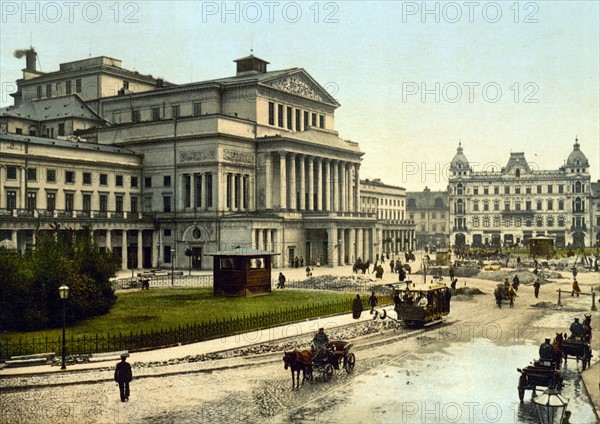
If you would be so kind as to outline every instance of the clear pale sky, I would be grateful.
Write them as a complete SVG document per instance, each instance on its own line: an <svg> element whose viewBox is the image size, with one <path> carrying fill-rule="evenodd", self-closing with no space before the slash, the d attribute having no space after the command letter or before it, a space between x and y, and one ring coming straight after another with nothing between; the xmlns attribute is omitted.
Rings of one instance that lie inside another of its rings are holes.
<svg viewBox="0 0 600 424"><path fill-rule="evenodd" d="M557 169L570 154L576 135L590 162L593 182L600 177L599 1L477 2L315 2L234 2L88 1L26 2L0 1L0 58L1 106L11 105L15 79L20 78L25 59L13 58L13 50L34 45L43 71L56 71L59 63L102 55L122 59L124 67L179 83L234 75L234 59L248 55L252 46L256 55L270 62L270 70L301 66L332 93L342 105L336 112L336 127L342 138L358 141L365 154L360 177L375 178L413 190L446 188L445 170L461 139L465 154L477 170L504 167L511 152L522 151L538 169Z"/></svg>

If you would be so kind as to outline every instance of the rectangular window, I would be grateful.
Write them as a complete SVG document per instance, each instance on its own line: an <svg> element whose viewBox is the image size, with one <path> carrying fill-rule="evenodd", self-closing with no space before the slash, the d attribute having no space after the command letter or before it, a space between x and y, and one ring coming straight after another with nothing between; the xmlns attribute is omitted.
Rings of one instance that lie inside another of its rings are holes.
<svg viewBox="0 0 600 424"><path fill-rule="evenodd" d="M46 84L46 97L52 97L52 85L50 84Z"/></svg>
<svg viewBox="0 0 600 424"><path fill-rule="evenodd" d="M319 128L325 129L325 116L323 115L319 115Z"/></svg>
<svg viewBox="0 0 600 424"><path fill-rule="evenodd" d="M171 263L172 260L171 255L171 246L166 245L164 246L163 247L163 252L164 262L167 263Z"/></svg>
<svg viewBox="0 0 600 424"><path fill-rule="evenodd" d="M137 213L138 211L138 197L136 196L131 196L130 199L130 209L131 213Z"/></svg>
<svg viewBox="0 0 600 424"><path fill-rule="evenodd" d="M83 175L83 184L86 185L91 185L92 181L92 177L90 172L84 172Z"/></svg>
<svg viewBox="0 0 600 424"><path fill-rule="evenodd" d="M479 189L478 187L474 187L473 189L473 193L474 195L478 195L479 193Z"/></svg>
<svg viewBox="0 0 600 424"><path fill-rule="evenodd" d="M183 177L184 191L184 207L186 208L190 208L191 206L191 176L189 175L184 175Z"/></svg>
<svg viewBox="0 0 600 424"><path fill-rule="evenodd" d="M309 113L308 111L304 111L303 113L304 125L304 129L306 130L308 129L310 125L309 124Z"/></svg>
<svg viewBox="0 0 600 424"><path fill-rule="evenodd" d="M106 194L100 194L99 198L100 202L99 206L100 212L106 213L108 210L108 195Z"/></svg>
<svg viewBox="0 0 600 424"><path fill-rule="evenodd" d="M526 186L526 194L531 194L531 186Z"/></svg>
<svg viewBox="0 0 600 424"><path fill-rule="evenodd" d="M489 187L484 187L483 191L484 193L484 195L488 195L489 193Z"/></svg>
<svg viewBox="0 0 600 424"><path fill-rule="evenodd" d="M27 180L30 181L36 181L37 179L37 172L36 168L28 168L27 171Z"/></svg>
<svg viewBox="0 0 600 424"><path fill-rule="evenodd" d="M292 130L292 124L293 118L292 109L293 108L288 106L286 110L286 115L287 129Z"/></svg>
<svg viewBox="0 0 600 424"><path fill-rule="evenodd" d="M172 231L171 233L171 229L167 229L169 228L165 229L164 228L163 233L164 237L171 237Z"/></svg>
<svg viewBox="0 0 600 424"><path fill-rule="evenodd" d="M75 182L75 173L72 171L66 171L65 174L65 182L70 184L74 184Z"/></svg>
<svg viewBox="0 0 600 424"><path fill-rule="evenodd" d="M269 102L268 107L268 113L269 125L275 126L275 113L274 104L273 102Z"/></svg>
<svg viewBox="0 0 600 424"><path fill-rule="evenodd" d="M144 187L147 188L151 188L152 186L152 178L150 177L145 177L144 180Z"/></svg>
<svg viewBox="0 0 600 424"><path fill-rule="evenodd" d="M539 211L543 210L542 209L542 201L537 201L536 205L536 209Z"/></svg>
<svg viewBox="0 0 600 424"><path fill-rule="evenodd" d="M37 99L41 99L43 96L43 87L40 85L39 85L35 88L37 88Z"/></svg>
<svg viewBox="0 0 600 424"><path fill-rule="evenodd" d="M499 201L494 201L494 210L497 211L499 210Z"/></svg>
<svg viewBox="0 0 600 424"><path fill-rule="evenodd" d="M49 211L54 211L56 207L56 193L54 192L47 192L46 197L46 210Z"/></svg>
<svg viewBox="0 0 600 424"><path fill-rule="evenodd" d="M178 118L180 115L180 105L173 105L172 108L172 117L174 118Z"/></svg>
<svg viewBox="0 0 600 424"><path fill-rule="evenodd" d="M163 196L163 212L169 213L170 211L171 213L171 196Z"/></svg>
<svg viewBox="0 0 600 424"><path fill-rule="evenodd" d="M90 212L91 210L91 194L87 193L84 193L83 196L83 211L86 212Z"/></svg>
<svg viewBox="0 0 600 424"><path fill-rule="evenodd" d="M312 113L311 116L311 126L313 127L317 127L317 115L316 113Z"/></svg>
<svg viewBox="0 0 600 424"><path fill-rule="evenodd" d="M130 89L129 88L129 81L124 80L123 83L123 88L126 90Z"/></svg>
<svg viewBox="0 0 600 424"><path fill-rule="evenodd" d="M118 187L123 187L123 176L121 175L116 175L115 178L115 185Z"/></svg>
<svg viewBox="0 0 600 424"><path fill-rule="evenodd" d="M564 185L558 185L558 193L562 194L563 192L564 194Z"/></svg>
<svg viewBox="0 0 600 424"><path fill-rule="evenodd" d="M14 191L8 190L6 199L7 201L7 208L8 210L12 210L16 209L16 203L17 205L16 198L16 191Z"/></svg>
<svg viewBox="0 0 600 424"><path fill-rule="evenodd" d="M153 121L157 121L160 120L160 107L153 107L152 110L152 119Z"/></svg>
<svg viewBox="0 0 600 424"><path fill-rule="evenodd" d="M301 110L297 109L295 109L295 129L296 131L300 131L302 130L301 123Z"/></svg>
<svg viewBox="0 0 600 424"><path fill-rule="evenodd" d="M194 203L197 208L201 207L202 191L202 176L201 174L199 175L195 175L195 196Z"/></svg>
<svg viewBox="0 0 600 424"><path fill-rule="evenodd" d="M510 186L505 186L504 189L504 194L510 194Z"/></svg>
<svg viewBox="0 0 600 424"><path fill-rule="evenodd" d="M277 120L278 126L282 128L284 127L284 110L283 105L279 104L277 106L277 114L278 112Z"/></svg>
<svg viewBox="0 0 600 424"><path fill-rule="evenodd" d="M227 174L226 181L226 206L229 210L231 207L231 203L232 183L232 176L231 174Z"/></svg>
<svg viewBox="0 0 600 424"><path fill-rule="evenodd" d="M542 192L542 185L537 185L536 189L536 193L539 194L543 193Z"/></svg>
<svg viewBox="0 0 600 424"><path fill-rule="evenodd" d="M547 203L547 210L553 210L553 200L548 200Z"/></svg>
<svg viewBox="0 0 600 424"><path fill-rule="evenodd" d="M171 176L169 175L165 176L163 176L163 186L166 187L170 187L171 185Z"/></svg>
<svg viewBox="0 0 600 424"><path fill-rule="evenodd" d="M504 210L506 211L510 211L510 202L505 202L504 205Z"/></svg>
<svg viewBox="0 0 600 424"><path fill-rule="evenodd" d="M532 204L531 201L526 201L525 204L525 209L528 211L532 210L531 209Z"/></svg>
<svg viewBox="0 0 600 424"><path fill-rule="evenodd" d="M213 186L212 179L213 177L211 173L207 173L209 174L206 174L206 207L209 208L213 206Z"/></svg>
<svg viewBox="0 0 600 424"><path fill-rule="evenodd" d="M58 128L58 135L61 136L65 136L65 124L63 123L59 123Z"/></svg>
<svg viewBox="0 0 600 424"><path fill-rule="evenodd" d="M22 128L16 128L15 131L16 134L22 134Z"/></svg>
<svg viewBox="0 0 600 424"><path fill-rule="evenodd" d="M131 176L131 187L133 188L137 188L138 186L138 177L136 176Z"/></svg>
<svg viewBox="0 0 600 424"><path fill-rule="evenodd" d="M239 210L240 202L239 204L240 196L240 177L239 175L235 175L234 177L233 175L234 189L234 207Z"/></svg>
<svg viewBox="0 0 600 424"><path fill-rule="evenodd" d="M494 186L494 194L499 194L499 186Z"/></svg>
<svg viewBox="0 0 600 424"><path fill-rule="evenodd" d="M32 211L36 209L37 209L37 193L33 191L27 193L27 210Z"/></svg>
<svg viewBox="0 0 600 424"><path fill-rule="evenodd" d="M82 91L82 80L80 79L76 79L76 93L81 93Z"/></svg>
<svg viewBox="0 0 600 424"><path fill-rule="evenodd" d="M116 195L115 198L115 211L118 213L122 213L123 211L123 196L121 195Z"/></svg>
<svg viewBox="0 0 600 424"><path fill-rule="evenodd" d="M107 174L100 174L99 179L99 183L104 186L108 185L107 180L108 182Z"/></svg>
<svg viewBox="0 0 600 424"><path fill-rule="evenodd" d="M515 186L515 194L520 194L521 192L520 186Z"/></svg>
<svg viewBox="0 0 600 424"><path fill-rule="evenodd" d="M74 208L74 193L70 192L66 192L68 193L65 193L65 210L68 212L72 212Z"/></svg>
<svg viewBox="0 0 600 424"><path fill-rule="evenodd" d="M520 211L521 209L521 202L517 201L516 203L515 201L515 209L516 211Z"/></svg>
<svg viewBox="0 0 600 424"><path fill-rule="evenodd" d="M16 180L17 178L17 167L13 166L7 166L7 180Z"/></svg>
<svg viewBox="0 0 600 424"><path fill-rule="evenodd" d="M140 110L132 110L132 122L137 123L141 121L141 117Z"/></svg>
<svg viewBox="0 0 600 424"><path fill-rule="evenodd" d="M553 193L553 185L548 185L547 188L549 194Z"/></svg>
<svg viewBox="0 0 600 424"><path fill-rule="evenodd" d="M193 105L193 115L196 116L200 116L202 113L202 106L201 102L194 102Z"/></svg>
<svg viewBox="0 0 600 424"><path fill-rule="evenodd" d="M67 80L66 83L66 94L68 95L72 94L72 82L71 80Z"/></svg>
<svg viewBox="0 0 600 424"><path fill-rule="evenodd" d="M564 210L564 202L563 200L559 200L558 203L558 210Z"/></svg>

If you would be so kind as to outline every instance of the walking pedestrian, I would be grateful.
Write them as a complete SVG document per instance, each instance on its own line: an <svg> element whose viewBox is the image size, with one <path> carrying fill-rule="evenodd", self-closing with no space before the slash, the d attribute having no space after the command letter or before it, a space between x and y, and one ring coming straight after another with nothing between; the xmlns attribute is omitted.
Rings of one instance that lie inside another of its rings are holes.
<svg viewBox="0 0 600 424"><path fill-rule="evenodd" d="M454 279L454 275L455 275L453 266L451 264L449 268L449 273L450 281L453 281Z"/></svg>
<svg viewBox="0 0 600 424"><path fill-rule="evenodd" d="M361 299L359 294L357 294L355 300L354 298L352 306L353 318L355 319L359 319L361 315L363 308Z"/></svg>
<svg viewBox="0 0 600 424"><path fill-rule="evenodd" d="M539 279L536 279L533 286L534 288L534 292L535 298L538 298L539 295L540 285Z"/></svg>
<svg viewBox="0 0 600 424"><path fill-rule="evenodd" d="M132 373L130 364L126 360L128 353L121 354L121 361L116 366L114 376L114 380L118 383L120 395L121 402L126 402L129 400L130 392L129 384L132 380Z"/></svg>
<svg viewBox="0 0 600 424"><path fill-rule="evenodd" d="M392 274L394 271L395 264L393 258L390 262L390 268Z"/></svg>
<svg viewBox="0 0 600 424"><path fill-rule="evenodd" d="M579 292L580 294L581 290L576 279L574 279L572 287L572 292L571 296L573 297L575 294L578 298L579 296Z"/></svg>
<svg viewBox="0 0 600 424"><path fill-rule="evenodd" d="M369 299L369 303L371 307L370 314L373 314L376 306L377 306L378 302L378 301L374 291L372 293Z"/></svg>
<svg viewBox="0 0 600 424"><path fill-rule="evenodd" d="M280 289L286 288L285 287L286 277L284 276L282 272L279 273L277 288Z"/></svg>

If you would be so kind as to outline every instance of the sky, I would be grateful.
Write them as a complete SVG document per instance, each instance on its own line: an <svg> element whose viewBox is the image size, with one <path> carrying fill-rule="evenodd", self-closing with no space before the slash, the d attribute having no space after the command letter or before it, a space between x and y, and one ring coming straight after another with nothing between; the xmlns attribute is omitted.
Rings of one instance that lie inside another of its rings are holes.
<svg viewBox="0 0 600 424"><path fill-rule="evenodd" d="M13 57L13 50L35 46L41 71L56 71L60 63L103 55L121 59L124 67L180 84L234 75L234 60L252 53L270 62L269 70L302 67L342 104L336 111L335 126L341 138L358 142L364 154L360 178L381 178L383 182L418 192L425 187L440 191L447 187L447 168L460 142L474 170L504 167L511 152L523 152L533 168L553 170L564 164L577 138L590 163L592 182L600 179L600 8L598 1L397 2L321 1L194 2L190 1L110 1L0 1L0 106L9 106L25 60Z"/></svg>

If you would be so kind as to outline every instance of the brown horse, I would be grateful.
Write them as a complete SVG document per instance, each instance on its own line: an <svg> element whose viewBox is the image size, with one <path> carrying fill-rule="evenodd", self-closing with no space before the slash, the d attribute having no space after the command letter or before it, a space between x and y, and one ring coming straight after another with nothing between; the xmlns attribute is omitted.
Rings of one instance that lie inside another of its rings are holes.
<svg viewBox="0 0 600 424"><path fill-rule="evenodd" d="M552 343L552 345L554 349L554 361L556 362L557 366L560 366L562 359L563 355L562 350L563 334L561 333L556 333L556 337L554 339Z"/></svg>
<svg viewBox="0 0 600 424"><path fill-rule="evenodd" d="M291 368L292 382L292 388L299 388L300 384L300 371L304 372L303 373L302 385L306 378L312 379L311 351L307 350L300 351L284 352L283 362L284 360L284 369ZM294 376L294 372L296 372L296 377Z"/></svg>
<svg viewBox="0 0 600 424"><path fill-rule="evenodd" d="M592 315L585 315L585 318L583 323L584 331L584 340L588 343L592 342L591 341L592 333L591 321Z"/></svg>
<svg viewBox="0 0 600 424"><path fill-rule="evenodd" d="M369 270L370 265L370 261L368 260L365 262L356 262L353 266L353 273L358 273L359 270L363 272L361 273L364 274Z"/></svg>

